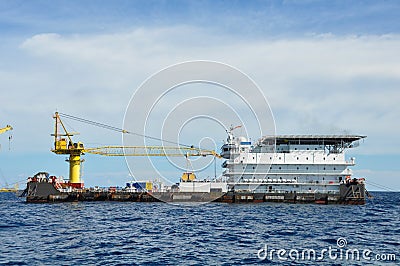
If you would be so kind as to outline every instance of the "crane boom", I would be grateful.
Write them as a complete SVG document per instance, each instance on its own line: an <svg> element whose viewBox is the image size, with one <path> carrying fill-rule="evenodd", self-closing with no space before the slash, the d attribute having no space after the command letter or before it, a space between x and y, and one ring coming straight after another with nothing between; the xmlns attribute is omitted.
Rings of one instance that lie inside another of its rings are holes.
<svg viewBox="0 0 400 266"><path fill-rule="evenodd" d="M207 156L209 155L219 157L221 156L214 151L210 150L205 150L197 148L184 147L162 146L105 146L103 147L89 148L85 148L82 152L93 154L108 156L168 156L179 157L183 156L187 157L192 156Z"/></svg>
<svg viewBox="0 0 400 266"><path fill-rule="evenodd" d="M2 134L10 130L14 130L13 129L10 125L8 125L5 127L0 129L0 134Z"/></svg>

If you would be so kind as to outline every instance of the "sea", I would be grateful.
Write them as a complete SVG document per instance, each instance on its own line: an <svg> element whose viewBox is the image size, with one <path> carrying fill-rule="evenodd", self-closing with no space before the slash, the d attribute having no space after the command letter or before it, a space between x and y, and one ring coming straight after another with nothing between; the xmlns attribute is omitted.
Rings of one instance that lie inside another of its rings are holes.
<svg viewBox="0 0 400 266"><path fill-rule="evenodd" d="M373 196L364 206L346 205L286 204L280 203L234 204L212 203L200 205L175 205L163 203L107 202L87 202L31 204L25 203L25 198L19 198L13 193L0 193L0 265L268 265L400 265L400 192L371 192Z"/></svg>

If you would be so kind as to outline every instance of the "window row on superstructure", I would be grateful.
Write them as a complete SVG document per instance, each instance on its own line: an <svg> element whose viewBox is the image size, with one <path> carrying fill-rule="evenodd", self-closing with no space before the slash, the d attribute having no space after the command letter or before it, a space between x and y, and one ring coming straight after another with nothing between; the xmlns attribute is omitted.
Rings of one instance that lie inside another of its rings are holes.
<svg viewBox="0 0 400 266"><path fill-rule="evenodd" d="M252 172L271 172L269 173L278 172L310 172L315 171L316 173L327 172L336 172L334 173L341 172L347 170L347 165L290 165L284 164L280 165L276 164L270 164L272 165L266 164L261 165L259 164L243 164L241 165L231 165L228 169L236 169L241 171Z"/></svg>
<svg viewBox="0 0 400 266"><path fill-rule="evenodd" d="M346 161L344 153L332 154L326 154L322 152L306 152L302 153L301 152L297 153L287 153L289 154L281 153L240 153L229 161L238 164L277 164L281 163L288 164L335 164L354 165L354 158L350 158L350 160Z"/></svg>

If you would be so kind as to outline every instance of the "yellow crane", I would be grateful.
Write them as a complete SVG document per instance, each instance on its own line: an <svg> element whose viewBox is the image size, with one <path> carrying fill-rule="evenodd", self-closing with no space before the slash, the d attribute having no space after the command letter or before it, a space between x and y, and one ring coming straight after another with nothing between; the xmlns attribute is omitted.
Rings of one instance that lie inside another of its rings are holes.
<svg viewBox="0 0 400 266"><path fill-rule="evenodd" d="M18 189L18 185L16 184L17 185L13 188L0 188L0 192L16 192ZM8 131L13 130L12 126L8 125L6 127L2 128L0 128L0 134L2 134ZM9 138L9 142L11 139L11 135ZM6 185L7 187L7 184Z"/></svg>
<svg viewBox="0 0 400 266"><path fill-rule="evenodd" d="M2 134L10 130L13 130L12 126L8 125L5 127L0 129L0 134Z"/></svg>
<svg viewBox="0 0 400 266"><path fill-rule="evenodd" d="M56 112L53 117L55 120L55 130L53 135L54 137L54 148L52 152L63 155L69 155L69 180L71 186L78 188L82 188L83 186L80 173L82 160L80 156L86 153L108 156L183 156L187 157L192 156L205 156L210 155L221 158L219 154L211 150L205 150L193 147L158 146L106 146L90 148L85 148L83 142L74 142L71 137L79 133L72 132L68 132L60 117L60 113ZM102 124L64 114L62 115L65 117L74 118L79 121L83 122L87 122L93 125L105 127L106 128L115 130L116 128ZM128 131L120 129L117 130L123 133L129 133ZM62 127L63 133L59 132Z"/></svg>

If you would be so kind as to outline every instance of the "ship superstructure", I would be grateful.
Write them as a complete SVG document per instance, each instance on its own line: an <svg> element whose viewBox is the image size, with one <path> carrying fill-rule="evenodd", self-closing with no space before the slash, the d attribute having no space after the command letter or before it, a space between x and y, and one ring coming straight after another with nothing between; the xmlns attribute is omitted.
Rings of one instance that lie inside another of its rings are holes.
<svg viewBox="0 0 400 266"><path fill-rule="evenodd" d="M257 141L254 145L243 137L234 137L231 130L229 131L227 141L222 147L221 157L227 159L221 166L227 169L222 173L229 181L231 189L238 191L249 191L263 193L295 193L305 193L309 192L330 193L334 194L340 192L340 185L355 181L352 177L352 171L347 167L355 165L355 158L346 158L345 151L350 148L358 146L358 141L366 137L358 135L287 135L265 136ZM356 182L362 182L362 178Z"/></svg>

